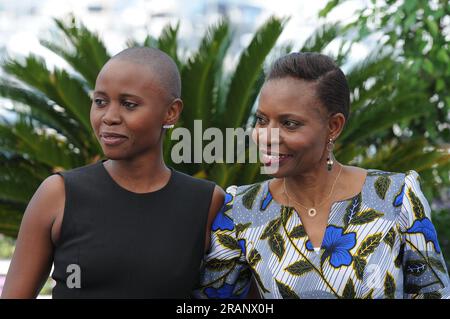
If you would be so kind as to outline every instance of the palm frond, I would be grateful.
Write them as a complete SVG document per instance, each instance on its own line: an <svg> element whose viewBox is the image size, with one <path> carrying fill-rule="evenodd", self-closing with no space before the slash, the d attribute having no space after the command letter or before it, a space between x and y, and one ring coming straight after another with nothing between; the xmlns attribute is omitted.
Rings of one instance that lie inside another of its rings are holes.
<svg viewBox="0 0 450 319"><path fill-rule="evenodd" d="M381 131L392 128L393 125L403 120L409 120L424 115L427 111L421 104L425 97L423 93L420 92L407 95L400 94L383 103L375 100L366 107L358 112L352 114L346 128L342 133L339 139L341 143L345 144L347 142L357 143L374 134Z"/></svg>
<svg viewBox="0 0 450 319"><path fill-rule="evenodd" d="M71 65L75 71L82 75L89 85L90 88L94 88L97 75L110 56L104 44L97 35L86 28L82 23L78 23L72 15L64 19L54 19L58 29L65 35L64 42L59 43L54 41L50 41L42 39L41 44L61 57Z"/></svg>
<svg viewBox="0 0 450 319"><path fill-rule="evenodd" d="M430 147L426 139L422 137L423 138L417 138L400 141L393 141L378 148L376 154L371 157L367 157L360 163L365 167L369 167L383 169L389 171L405 172L409 170L413 169L419 172L439 166L440 163L446 164L450 154L445 154L438 150Z"/></svg>
<svg viewBox="0 0 450 319"><path fill-rule="evenodd" d="M178 56L178 34L180 26L179 22L174 26L169 24L164 27L158 39L156 44L158 48L170 56L175 62L180 70L183 66Z"/></svg>
<svg viewBox="0 0 450 319"><path fill-rule="evenodd" d="M300 50L302 52L322 52L332 41L336 39L340 31L340 23L333 23L331 24L325 24L320 27L309 37L305 41L302 46Z"/></svg>
<svg viewBox="0 0 450 319"><path fill-rule="evenodd" d="M28 170L24 169L23 165L11 162L3 162L4 165L0 167L0 201L7 201L25 204L29 201L39 185L41 181L33 175L29 174Z"/></svg>
<svg viewBox="0 0 450 319"><path fill-rule="evenodd" d="M18 232L26 205L13 204L7 201L0 200L0 233L1 233L7 236L13 237L17 237Z"/></svg>
<svg viewBox="0 0 450 319"><path fill-rule="evenodd" d="M6 126L0 123L0 150L4 151L13 152L33 161L44 163L50 167L60 167L68 169L82 165L84 162L82 155L77 153L67 142L60 139L57 136L48 134L45 132L37 132L33 124L31 119L23 118L18 121L11 126Z"/></svg>
<svg viewBox="0 0 450 319"><path fill-rule="evenodd" d="M30 54L26 59L24 64L14 60L7 60L2 68L9 74L30 86L36 89L65 110L70 116L80 122L86 131L91 131L89 116L91 102L88 91L87 83L80 78L70 75L67 71L56 69L53 71L48 70L43 59Z"/></svg>
<svg viewBox="0 0 450 319"><path fill-rule="evenodd" d="M211 26L202 40L199 50L189 59L182 72L182 81L183 91L182 96L185 106L182 116L183 125L188 128L192 128L194 119L202 119L205 127L208 127L211 120L211 114L215 107L214 102L214 87L218 85L216 76L218 68L222 63L226 50L229 45L229 25L227 21L223 20L216 25Z"/></svg>
<svg viewBox="0 0 450 319"><path fill-rule="evenodd" d="M87 137L84 131L80 129L79 123L72 120L68 117L66 113L55 108L55 103L42 94L19 86L10 82L0 81L0 96L19 103L21 107L16 107L15 103L13 104L14 112L20 115L29 115L29 116L43 125L56 130L60 134L64 136L72 143L79 148L84 148ZM23 105L27 106L26 110L22 106Z"/></svg>
<svg viewBox="0 0 450 319"><path fill-rule="evenodd" d="M279 19L272 17L262 26L258 29L249 45L242 53L235 71L231 79L230 87L227 96L225 104L225 113L234 115L224 118L224 127L241 127L245 125L250 114L253 105L249 101L254 95L255 85L260 76L265 59L275 44L283 29L287 19Z"/></svg>

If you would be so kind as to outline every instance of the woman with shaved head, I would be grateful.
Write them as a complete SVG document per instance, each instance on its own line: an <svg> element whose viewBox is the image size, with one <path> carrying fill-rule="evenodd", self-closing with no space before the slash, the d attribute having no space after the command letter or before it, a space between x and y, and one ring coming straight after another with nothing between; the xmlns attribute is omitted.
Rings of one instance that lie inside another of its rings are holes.
<svg viewBox="0 0 450 319"><path fill-rule="evenodd" d="M166 129L176 124L182 109L180 76L175 64L170 57L161 51L149 48L129 48L116 55L106 63L97 77L90 116L92 128L107 159L99 162L50 176L40 186L29 203L23 218L14 254L2 294L3 298L36 298L54 263L52 276L56 283L52 293L54 298L187 298L197 280L202 257L209 244L209 224L224 201L223 191L212 182L196 179L167 167L163 159L162 145Z"/></svg>

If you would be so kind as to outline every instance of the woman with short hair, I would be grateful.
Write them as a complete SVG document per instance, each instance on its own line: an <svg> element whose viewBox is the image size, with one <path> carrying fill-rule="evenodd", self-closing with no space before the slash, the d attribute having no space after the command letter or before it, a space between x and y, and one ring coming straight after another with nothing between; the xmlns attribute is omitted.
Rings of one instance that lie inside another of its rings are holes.
<svg viewBox="0 0 450 319"><path fill-rule="evenodd" d="M205 267L196 296L206 298L241 298L246 296L253 275L262 298L446 298L450 297L448 274L431 218L430 207L420 188L419 175L413 170L405 174L356 167L341 164L333 157L333 145L343 130L349 115L350 94L345 75L329 57L316 53L292 53L277 60L272 67L262 88L257 111L254 139L260 146L262 164L276 168L270 180L255 184L228 188L224 206L212 225L212 239L209 253L205 256ZM279 138L275 139L267 132L278 128Z"/></svg>

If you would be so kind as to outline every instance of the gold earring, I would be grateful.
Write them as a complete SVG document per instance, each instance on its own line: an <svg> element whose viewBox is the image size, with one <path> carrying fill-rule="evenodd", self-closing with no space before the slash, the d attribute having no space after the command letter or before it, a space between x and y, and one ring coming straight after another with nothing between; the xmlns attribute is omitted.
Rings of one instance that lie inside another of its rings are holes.
<svg viewBox="0 0 450 319"><path fill-rule="evenodd" d="M327 170L330 171L332 170L332 167L334 163L332 159L332 153L334 146L333 139L331 138L329 138L329 141L327 145L328 156L327 159Z"/></svg>

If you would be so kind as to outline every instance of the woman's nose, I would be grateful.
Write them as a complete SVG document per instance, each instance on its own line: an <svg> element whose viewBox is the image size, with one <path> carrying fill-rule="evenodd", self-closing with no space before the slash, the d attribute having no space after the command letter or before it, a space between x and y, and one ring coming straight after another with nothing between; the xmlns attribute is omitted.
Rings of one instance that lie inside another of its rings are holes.
<svg viewBox="0 0 450 319"><path fill-rule="evenodd" d="M265 145L268 146L272 146L280 144L280 133L279 128L270 126L265 126L267 127L259 128L255 128L254 135L254 140L256 136L256 138L255 142L261 145L261 147Z"/></svg>
<svg viewBox="0 0 450 319"><path fill-rule="evenodd" d="M102 120L106 125L110 125L119 124L121 121L120 107L117 103L111 102L107 107L105 112L103 115Z"/></svg>

